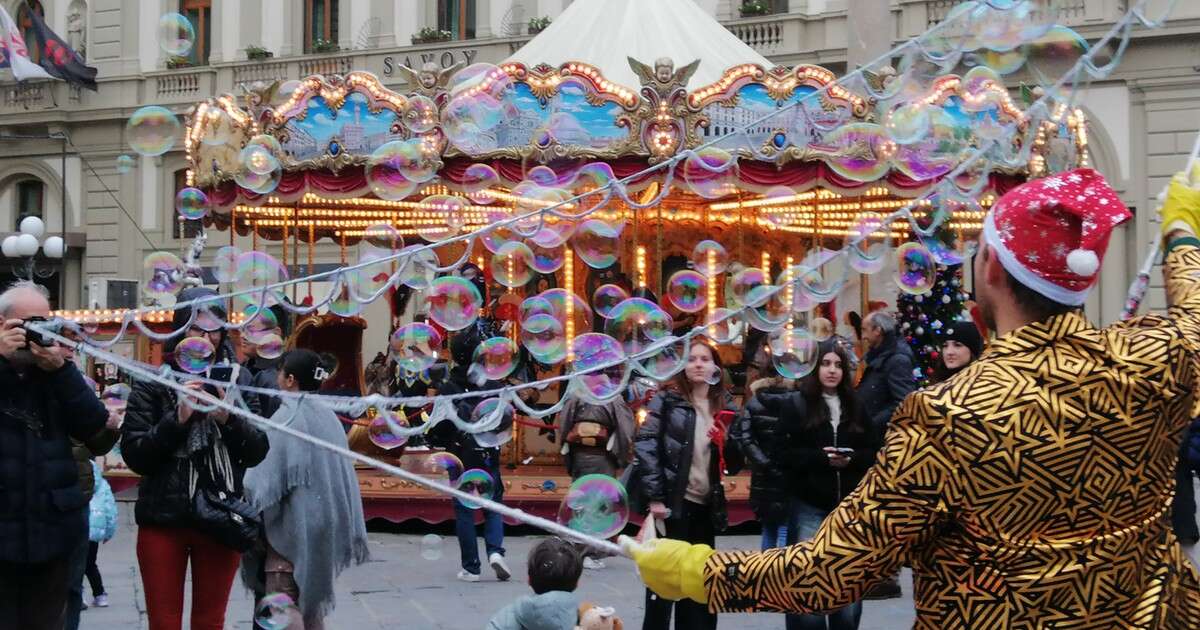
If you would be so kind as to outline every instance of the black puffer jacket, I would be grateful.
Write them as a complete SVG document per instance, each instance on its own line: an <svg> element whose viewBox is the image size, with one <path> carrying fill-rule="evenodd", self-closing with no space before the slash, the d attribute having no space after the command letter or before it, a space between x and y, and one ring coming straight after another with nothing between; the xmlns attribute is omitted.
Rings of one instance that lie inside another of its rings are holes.
<svg viewBox="0 0 1200 630"><path fill-rule="evenodd" d="M101 432L107 419L107 411L73 364L69 362L53 373L30 367L23 379L7 360L0 359L0 563L41 563L62 557L78 546L87 536L86 517L88 506L80 484L69 438L89 441Z"/></svg>
<svg viewBox="0 0 1200 630"><path fill-rule="evenodd" d="M873 464L882 445L882 431L864 417L849 419L847 410L843 409L839 425L835 431L824 403L808 405L802 392L797 391L787 394L787 400L780 403L793 420L787 423L786 430L788 473L791 479L794 497L820 509L831 510L856 487ZM823 449L832 446L854 449L849 465L841 470L830 465L828 456ZM810 413L817 416L816 426L806 427L803 421Z"/></svg>
<svg viewBox="0 0 1200 630"><path fill-rule="evenodd" d="M675 514L681 514L692 461L696 414L691 402L673 390L663 390L648 402L646 419L638 431L634 442L636 472L639 491L647 504L656 501L662 502ZM712 446L710 478L711 495L709 501L716 529L723 530L727 524L727 509L716 445ZM732 400L727 398L722 407L713 411L732 410Z"/></svg>
<svg viewBox="0 0 1200 630"><path fill-rule="evenodd" d="M776 378L755 379L749 386L752 396L730 430L729 438L736 446L752 471L749 502L758 520L771 523L785 522L789 513L789 502L794 493L794 483L787 462L787 424L799 422L798 412L794 407L799 382L790 379Z"/></svg>
<svg viewBox="0 0 1200 630"><path fill-rule="evenodd" d="M282 362L282 357L267 359L255 356L250 359L244 364L243 369L249 373L249 384L256 388L267 389L276 389L278 385L277 379L279 368ZM244 399L257 398L262 417L270 418L279 407L280 401L278 397L264 393L247 393L243 395Z"/></svg>
<svg viewBox="0 0 1200 630"><path fill-rule="evenodd" d="M875 426L882 431L886 429L895 410L907 395L917 388L913 373L915 362L912 352L906 343L900 340L894 334L886 337L879 347L868 352L865 358L866 368L856 389L859 403Z"/></svg>

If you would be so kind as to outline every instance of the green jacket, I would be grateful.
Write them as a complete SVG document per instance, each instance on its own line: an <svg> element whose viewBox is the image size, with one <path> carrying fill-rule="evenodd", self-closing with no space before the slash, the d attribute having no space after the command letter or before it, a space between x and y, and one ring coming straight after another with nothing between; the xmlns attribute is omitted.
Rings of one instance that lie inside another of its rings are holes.
<svg viewBox="0 0 1200 630"><path fill-rule="evenodd" d="M119 437L119 432L105 428L84 443L71 439L72 455L77 465L79 482L86 498L89 502L93 494L95 479L91 463L92 458L101 456L109 452Z"/></svg>

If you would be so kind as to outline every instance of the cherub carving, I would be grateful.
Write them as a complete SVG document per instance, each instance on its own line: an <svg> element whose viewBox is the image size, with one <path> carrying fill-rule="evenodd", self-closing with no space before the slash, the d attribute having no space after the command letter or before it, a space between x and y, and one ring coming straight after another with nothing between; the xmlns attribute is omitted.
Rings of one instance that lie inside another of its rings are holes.
<svg viewBox="0 0 1200 630"><path fill-rule="evenodd" d="M451 77L466 65L466 61L460 61L447 68L441 68L437 63L425 62L419 71L400 64L396 71L405 78L412 93L423 95L435 100L440 104L446 93L446 87Z"/></svg>
<svg viewBox="0 0 1200 630"><path fill-rule="evenodd" d="M697 59L675 72L673 60L664 57L656 59L653 69L631 57L626 57L631 68L639 78L643 86L652 88L662 101L668 101L671 93L677 89L686 89L687 83L698 67L701 60Z"/></svg>
<svg viewBox="0 0 1200 630"><path fill-rule="evenodd" d="M658 58L652 68L630 57L627 62L642 82L641 94L645 97L637 116L642 120L641 138L644 145L656 159L672 155L679 149L685 134L684 119L689 116L686 97L686 84L698 67L700 60L696 60L677 70L670 58Z"/></svg>

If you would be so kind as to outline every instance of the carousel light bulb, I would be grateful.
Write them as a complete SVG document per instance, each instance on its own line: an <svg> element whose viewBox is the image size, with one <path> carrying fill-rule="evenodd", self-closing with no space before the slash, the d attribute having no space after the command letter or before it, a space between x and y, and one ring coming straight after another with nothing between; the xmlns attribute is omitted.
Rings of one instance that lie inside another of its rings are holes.
<svg viewBox="0 0 1200 630"><path fill-rule="evenodd" d="M564 249L564 286L567 296L565 300L565 330L567 354L567 362L573 361L573 340L575 335L574 306L573 250L569 247Z"/></svg>

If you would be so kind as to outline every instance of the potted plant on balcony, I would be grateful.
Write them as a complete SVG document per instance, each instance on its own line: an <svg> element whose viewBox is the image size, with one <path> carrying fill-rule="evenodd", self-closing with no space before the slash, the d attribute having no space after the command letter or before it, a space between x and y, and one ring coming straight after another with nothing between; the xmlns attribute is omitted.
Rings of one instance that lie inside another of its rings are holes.
<svg viewBox="0 0 1200 630"><path fill-rule="evenodd" d="M265 60L273 57L273 52L261 46L250 45L246 47L245 51L248 60Z"/></svg>
<svg viewBox="0 0 1200 630"><path fill-rule="evenodd" d="M771 9L768 3L761 0L743 0L739 9L741 17L747 17L767 15L771 13Z"/></svg>
<svg viewBox="0 0 1200 630"><path fill-rule="evenodd" d="M531 35L535 35L546 29L551 23L551 19L547 16L543 16L539 17L531 18L528 23L528 33Z"/></svg>
<svg viewBox="0 0 1200 630"><path fill-rule="evenodd" d="M328 40L320 38L312 39L311 48L311 52L316 54L338 52L340 48L337 42L332 40Z"/></svg>
<svg viewBox="0 0 1200 630"><path fill-rule="evenodd" d="M192 64L191 60L187 57L183 56L169 56L166 61L166 69L177 69L190 67Z"/></svg>
<svg viewBox="0 0 1200 630"><path fill-rule="evenodd" d="M453 39L453 32L446 30L441 30L430 27L425 27L420 30L411 37L411 41L414 45L427 43L447 41Z"/></svg>

